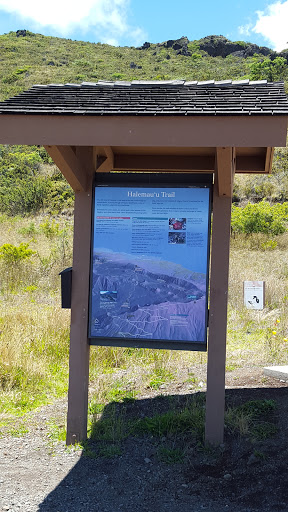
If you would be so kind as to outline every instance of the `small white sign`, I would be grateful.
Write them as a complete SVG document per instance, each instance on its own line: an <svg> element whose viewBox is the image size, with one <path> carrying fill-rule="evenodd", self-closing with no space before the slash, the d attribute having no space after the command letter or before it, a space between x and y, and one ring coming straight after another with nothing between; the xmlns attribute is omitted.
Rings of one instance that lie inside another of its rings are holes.
<svg viewBox="0 0 288 512"><path fill-rule="evenodd" d="M248 308L246 309L263 310L264 306L265 297L264 299L265 281L244 281L244 305Z"/></svg>

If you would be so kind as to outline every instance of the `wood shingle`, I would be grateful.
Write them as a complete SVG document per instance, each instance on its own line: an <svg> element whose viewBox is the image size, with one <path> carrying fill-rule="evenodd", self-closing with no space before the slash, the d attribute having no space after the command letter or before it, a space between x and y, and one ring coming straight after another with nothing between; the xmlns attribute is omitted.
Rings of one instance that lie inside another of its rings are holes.
<svg viewBox="0 0 288 512"><path fill-rule="evenodd" d="M0 114L28 114L106 116L206 116L231 116L288 115L288 102L282 82L270 83L266 81L253 82L248 80L238 81L224 80L226 81L187 82L178 80L170 81L99 82L95 83L35 85L31 89L0 103Z"/></svg>

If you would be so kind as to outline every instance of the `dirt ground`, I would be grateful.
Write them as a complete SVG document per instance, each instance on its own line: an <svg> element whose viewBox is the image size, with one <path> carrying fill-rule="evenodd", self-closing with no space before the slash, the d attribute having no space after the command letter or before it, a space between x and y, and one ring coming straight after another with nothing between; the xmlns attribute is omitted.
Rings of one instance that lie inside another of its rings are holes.
<svg viewBox="0 0 288 512"><path fill-rule="evenodd" d="M159 458L159 446L168 446L176 448L176 439L168 439L150 435L130 436L119 443L119 453L112 456L97 456L97 442L89 441L84 455L81 449L67 449L64 443L51 440L51 420L61 423L66 413L66 399L40 409L29 416L29 431L18 438L7 434L0 439L0 511L47 512L163 512L224 512L269 512L288 511L288 383L263 376L263 368L252 367L237 369L226 374L226 405L239 405L251 400L274 400L277 406L271 419L276 428L276 433L268 438L255 440L248 435L242 437L226 429L225 442L217 449L208 449L197 443L187 447L184 459L170 463ZM193 392L186 383L174 382L159 391L147 390L146 394L132 403L117 405L119 413L124 406L126 414L142 417L166 410L168 401L180 404ZM192 369L199 381L203 377L203 388L196 392L201 395L205 390L205 369L199 366Z"/></svg>

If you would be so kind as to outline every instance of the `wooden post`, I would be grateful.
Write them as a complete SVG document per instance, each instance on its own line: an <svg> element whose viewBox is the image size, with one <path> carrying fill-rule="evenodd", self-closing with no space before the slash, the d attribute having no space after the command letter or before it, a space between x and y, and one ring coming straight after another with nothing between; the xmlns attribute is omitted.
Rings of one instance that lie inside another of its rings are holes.
<svg viewBox="0 0 288 512"><path fill-rule="evenodd" d="M222 170L219 165L219 158L214 186L213 201L213 213L212 236L210 291L209 335L208 340L207 390L206 397L206 424L205 439L207 443L217 445L223 443L224 431L225 389L226 338L227 326L227 311L228 289L230 236L233 171L233 152L227 151L227 175L232 175L229 195L220 191L218 175ZM229 191L229 185L224 191ZM228 162L230 160L230 172Z"/></svg>
<svg viewBox="0 0 288 512"><path fill-rule="evenodd" d="M86 191L79 191L75 193L74 228L73 262L72 281L71 316L69 371L68 408L67 423L67 431L66 444L73 444L85 440L87 436L88 389L89 377L89 354L90 348L87 337L88 333L88 301L90 261L91 220L92 198L92 175L90 175L89 182Z"/></svg>

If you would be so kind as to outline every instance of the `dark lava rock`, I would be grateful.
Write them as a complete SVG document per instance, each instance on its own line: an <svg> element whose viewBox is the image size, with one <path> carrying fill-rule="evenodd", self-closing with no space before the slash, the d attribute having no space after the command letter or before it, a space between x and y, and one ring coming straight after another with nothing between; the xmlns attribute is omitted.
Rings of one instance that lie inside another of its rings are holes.
<svg viewBox="0 0 288 512"><path fill-rule="evenodd" d="M252 56L255 54L260 54L266 56L277 56L277 53L270 49L266 47L259 47L258 45L254 44L248 44L245 50L244 55L246 57Z"/></svg>
<svg viewBox="0 0 288 512"><path fill-rule="evenodd" d="M245 43L241 44L237 43L234 43L221 35L219 36L213 35L205 37L199 40L199 44L200 50L206 51L210 56L215 57L219 56L224 57L228 55L237 51L243 51L245 48Z"/></svg>
<svg viewBox="0 0 288 512"><path fill-rule="evenodd" d="M184 46L186 46L186 49L189 42L189 40L186 36L182 36L181 38L174 40L169 40L161 44L162 45L167 48L172 48L177 51L178 50L182 48Z"/></svg>
<svg viewBox="0 0 288 512"><path fill-rule="evenodd" d="M27 32L24 28L24 30L17 30L16 33L16 37L21 37L19 36L25 37L27 34Z"/></svg>
<svg viewBox="0 0 288 512"><path fill-rule="evenodd" d="M241 42L233 42L229 40L223 36L212 35L206 37L199 40L199 46L200 50L206 51L210 56L215 57L220 56L224 58L228 56L228 55L232 55L236 57L245 58L252 56L255 54L260 54L264 56L268 56L274 59L278 53L266 47L260 47L256 44Z"/></svg>
<svg viewBox="0 0 288 512"><path fill-rule="evenodd" d="M137 67L137 66L133 61L131 62L130 63L130 69L136 69Z"/></svg>
<svg viewBox="0 0 288 512"><path fill-rule="evenodd" d="M239 50L241 51L236 51L231 53L230 55L232 55L234 57L245 58L245 50Z"/></svg>
<svg viewBox="0 0 288 512"><path fill-rule="evenodd" d="M192 55L190 51L189 53L187 46L183 46L181 50L180 49L181 55L187 56L191 56Z"/></svg>
<svg viewBox="0 0 288 512"><path fill-rule="evenodd" d="M147 42L144 42L144 44L136 49L142 50L150 48L151 44L152 43Z"/></svg>

